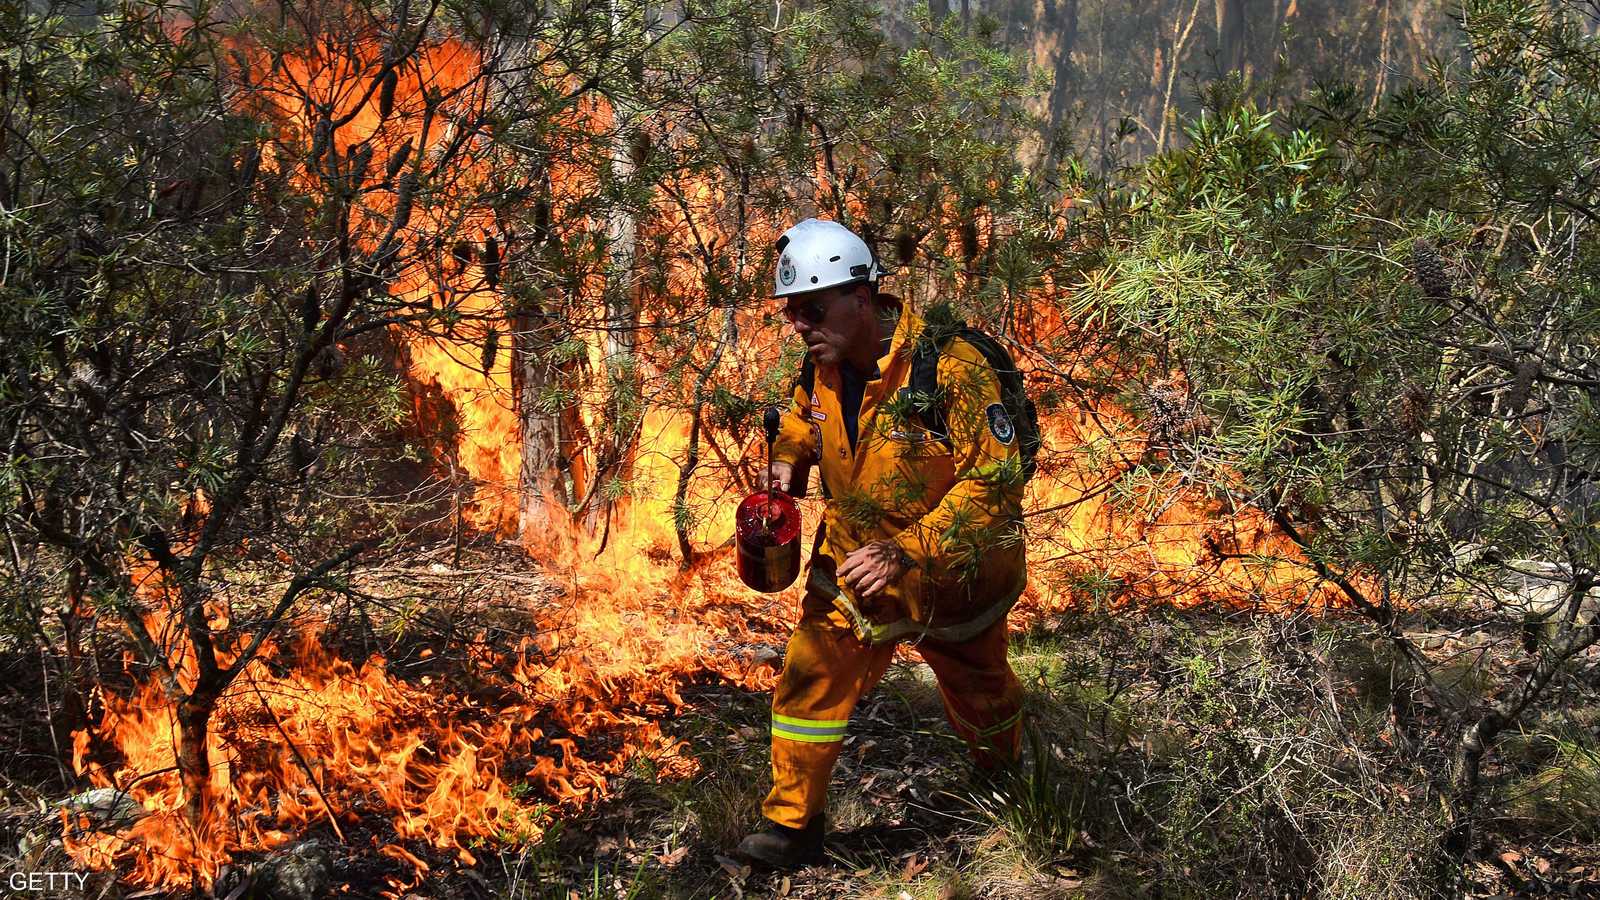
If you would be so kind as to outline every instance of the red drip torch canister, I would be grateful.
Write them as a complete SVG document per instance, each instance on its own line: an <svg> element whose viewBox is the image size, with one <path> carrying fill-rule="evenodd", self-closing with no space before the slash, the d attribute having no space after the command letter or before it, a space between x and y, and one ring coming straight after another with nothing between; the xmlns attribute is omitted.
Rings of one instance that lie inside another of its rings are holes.
<svg viewBox="0 0 1600 900"><path fill-rule="evenodd" d="M769 485L769 489L756 492L742 501L736 512L735 537L740 578L747 586L759 592L770 593L784 590L796 580L800 564L799 539L802 528L800 511L793 497ZM773 445L779 431L781 412L774 407L764 411L763 426L767 442L767 457L770 466Z"/></svg>
<svg viewBox="0 0 1600 900"><path fill-rule="evenodd" d="M736 540L739 576L746 585L757 592L770 593L784 590L796 580L800 566L801 515L798 505L793 498L779 491L760 491L749 496L740 505L736 513Z"/></svg>

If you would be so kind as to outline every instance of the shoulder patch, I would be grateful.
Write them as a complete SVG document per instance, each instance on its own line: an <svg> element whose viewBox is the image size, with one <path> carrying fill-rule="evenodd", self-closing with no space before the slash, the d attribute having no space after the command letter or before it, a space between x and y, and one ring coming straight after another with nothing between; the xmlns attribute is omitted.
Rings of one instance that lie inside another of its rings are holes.
<svg viewBox="0 0 1600 900"><path fill-rule="evenodd" d="M986 409L989 430L996 440L1007 445L1011 444L1015 436L1015 428L1003 404L997 402L989 405Z"/></svg>

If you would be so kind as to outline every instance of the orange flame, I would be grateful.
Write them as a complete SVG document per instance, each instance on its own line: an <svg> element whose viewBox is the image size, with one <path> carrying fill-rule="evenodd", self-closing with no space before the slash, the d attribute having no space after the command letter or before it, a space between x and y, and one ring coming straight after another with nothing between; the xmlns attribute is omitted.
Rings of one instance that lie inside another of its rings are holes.
<svg viewBox="0 0 1600 900"><path fill-rule="evenodd" d="M156 681L145 679L126 697L107 697L99 723L74 735L73 766L98 786L123 789L150 814L120 831L98 830L80 816L68 816L67 848L86 866L123 868L140 885L210 885L224 862L279 846L323 822L340 834L359 824L381 854L418 879L444 854L471 865L473 840L537 836L548 822L535 799L571 806L606 794L608 778L644 754L680 775L694 770L659 723L684 705L678 685L706 673L758 691L773 685L775 649L794 617L798 588L776 597L756 598L736 579L729 549L711 550L686 571L678 566L673 494L690 432L687 415L661 405L648 409L633 479L637 489L602 533L556 516L549 529L523 538L549 578L566 589L560 604L527 598L540 626L512 652L475 641L468 668L480 685L474 691L395 677L381 655L355 663L328 649L309 628L270 644L221 699L212 722L207 820L195 831L183 820L175 714ZM1029 488L1032 576L1023 616L1062 610L1109 583L1124 597L1188 603L1255 598L1268 607L1321 596L1285 540L1254 510L1223 512L1211 501L1166 482L1112 498L1101 490L1109 470L1143 449L1144 435L1124 410L1104 405L1055 415L1045 423L1046 466ZM442 397L461 427L447 436L419 399L417 418L443 442L476 489L464 515L479 530L505 537L516 528L521 448L512 395L510 348L484 366L485 328L506 328L506 298L491 284L480 257L443 248L401 270L391 292L422 307L439 297L476 325L412 340L408 359L417 395ZM332 155L347 162L367 146L378 163L410 144L425 159L458 135L422 131L421 122L443 94L469 99L480 84L481 60L461 44L426 45L400 74L387 116L361 88L382 65L382 47L375 42L324 54L313 49L277 62L247 53L260 101L291 143L313 144L317 127L296 91L329 98L332 118L351 116L328 140ZM715 546L731 532L736 480L726 466L691 481L691 506L711 513L694 524L691 537L699 547ZM780 338L774 322L740 312L741 339L721 364L727 378L751 388ZM492 235L497 226L488 210L432 203L407 229L410 247L444 234ZM363 192L356 229L367 250L377 246L394 212L395 190ZM690 250L672 257L666 288L680 296L701 296L703 272ZM489 163L469 150L445 190L474 195ZM1047 289L1025 331L1033 339L1064 327L1048 313L1059 296ZM725 199L714 185L685 185L689 209L715 208ZM155 594L149 628L164 639L175 603ZM552 174L556 191L580 191L587 175L575 166ZM665 204L653 226L677 235L688 213ZM729 447L731 469L756 464L759 446ZM749 223L749 246L770 246L774 223ZM174 667L192 684L194 661L180 656ZM820 500L802 504L813 529ZM607 110L582 111L603 127ZM411 883L396 875L389 886L398 893ZM212 622L223 629L227 611L218 608Z"/></svg>

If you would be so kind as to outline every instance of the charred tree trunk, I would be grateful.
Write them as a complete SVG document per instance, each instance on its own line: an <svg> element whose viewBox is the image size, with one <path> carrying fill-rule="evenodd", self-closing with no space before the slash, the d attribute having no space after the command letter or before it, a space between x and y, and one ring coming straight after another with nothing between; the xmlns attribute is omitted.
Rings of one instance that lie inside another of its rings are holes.
<svg viewBox="0 0 1600 900"><path fill-rule="evenodd" d="M540 304L524 300L526 307L517 310L512 322L513 384L521 445L519 480L519 534L525 539L541 534L564 517L572 499L568 485L570 464L566 455L561 415L547 408L546 400L560 389L562 372L551 357L552 344L548 336L549 326Z"/></svg>
<svg viewBox="0 0 1600 900"><path fill-rule="evenodd" d="M552 284L548 253L558 241L553 217L555 204L549 145L533 148L533 164L526 183L533 200L526 214L527 231L519 247L507 240L508 277L520 283L507 286L507 327L510 333L510 371L520 446L517 482L518 534L525 540L548 533L550 526L567 523L583 473L575 470L579 449L574 446L577 420L574 408L556 406L552 399L563 395L573 373L557 361L554 353L559 322L558 309L561 292ZM540 54L530 32L508 24L495 34L494 67L497 71L491 90L492 104L513 110L538 93L530 89L530 80L541 70L533 61Z"/></svg>
<svg viewBox="0 0 1600 900"><path fill-rule="evenodd" d="M1218 65L1226 72L1244 73L1247 58L1247 28L1246 13L1243 0L1216 0Z"/></svg>
<svg viewBox="0 0 1600 900"><path fill-rule="evenodd" d="M67 604L60 614L65 661L61 669L60 728L52 727L52 739L56 738L57 729L65 736L88 725L88 705L85 690L87 667L93 664L92 648L86 652L83 640L86 633L92 636L94 629L94 611L87 594L86 576L81 562L75 562L70 567L67 578Z"/></svg>
<svg viewBox="0 0 1600 900"><path fill-rule="evenodd" d="M628 201L620 201L609 210L605 223L606 256L600 375L605 379L605 418L614 425L596 446L593 477L583 515L586 525L595 532L603 529L609 522L615 502L602 487L601 481L627 481L631 476L641 406L635 356L639 309L637 261L638 216ZM639 111L630 93L643 81L644 65L642 58L630 62L621 90L608 95L614 115L609 178L624 185L639 176L653 153L648 132L641 127ZM610 0L611 34L620 38L644 24L633 20L634 13L621 9L621 0Z"/></svg>
<svg viewBox="0 0 1600 900"><path fill-rule="evenodd" d="M551 186L547 172L537 179L539 186L533 214L533 229L526 267L534 273L512 304L508 323L511 334L511 378L520 444L518 483L518 534L526 540L546 533L552 525L568 526L573 507L590 478L583 457L583 426L574 402L556 402L580 381L579 361L561 363L555 350L562 323L557 309L562 296L554 286L540 286L545 277L542 258L552 238L550 228Z"/></svg>
<svg viewBox="0 0 1600 900"><path fill-rule="evenodd" d="M1505 725L1505 720L1492 708L1466 729L1457 746L1452 764L1452 801L1451 820L1444 836L1444 847L1450 856L1458 859L1464 856L1470 848L1481 786L1482 760Z"/></svg>
<svg viewBox="0 0 1600 900"><path fill-rule="evenodd" d="M1045 24L1056 39L1056 47L1050 67L1054 74L1046 112L1051 131L1061 128L1069 115L1074 94L1082 91L1083 75L1075 68L1073 56L1079 31L1079 0L1061 0L1061 2L1047 3Z"/></svg>
<svg viewBox="0 0 1600 900"><path fill-rule="evenodd" d="M202 827L208 802L208 788L211 774L207 749L209 721L214 710L217 696L209 692L202 694L197 691L179 703L177 709L179 740L176 762L184 795L184 815L190 826L198 833Z"/></svg>
<svg viewBox="0 0 1600 900"><path fill-rule="evenodd" d="M637 291L634 264L636 255L637 223L632 212L614 212L608 225L608 262L605 293L605 311L601 350L602 376L605 380L605 420L615 426L596 442L594 468L584 515L586 524L597 531L610 517L615 500L608 497L600 481L627 481L631 476L638 431L638 417L642 414L635 354L635 334L638 327Z"/></svg>

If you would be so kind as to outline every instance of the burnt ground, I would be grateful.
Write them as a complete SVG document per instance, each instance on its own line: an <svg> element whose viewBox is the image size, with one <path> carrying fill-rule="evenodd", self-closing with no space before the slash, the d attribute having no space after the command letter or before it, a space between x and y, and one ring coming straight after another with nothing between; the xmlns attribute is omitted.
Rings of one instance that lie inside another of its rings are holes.
<svg viewBox="0 0 1600 900"><path fill-rule="evenodd" d="M1033 739L1022 768L997 786L974 777L962 746L949 732L927 668L902 661L858 710L833 785L827 863L788 873L751 870L726 854L756 824L767 781L767 697L704 672L679 685L683 707L661 711L661 724L697 763L697 775L675 777L640 759L610 781L609 795L580 809L558 811L538 842L479 843L474 866L415 842L402 844L430 868L418 882L410 865L373 849L397 840L387 819L377 815L347 818L342 842L324 825L311 828L290 850L241 859L218 879L218 897L380 896L386 877L409 882L409 898L796 897L972 898L1234 896L1600 896L1600 716L1600 663L1588 659L1489 759L1490 805L1459 881L1426 850L1440 837L1439 801L1429 769L1450 749L1429 744L1441 713L1422 703L1359 623L1332 616L1286 616L1216 609L1074 613L1045 620L1014 641L1013 660L1029 691ZM336 645L352 660L382 652L395 676L493 697L466 664L465 647L477 641L512 647L530 626L528 603L559 602L561 589L538 576L515 549L482 545L458 558L449 546L361 573L366 599L321 608ZM0 658L0 835L5 873L71 867L51 843L55 803L83 788L58 761L75 711L31 648ZM1462 614L1416 615L1408 624L1465 702L1515 674L1519 628ZM55 895L121 898L194 894L138 891L103 873L91 875L87 890ZM118 690L118 644L108 639L97 646L108 690Z"/></svg>

